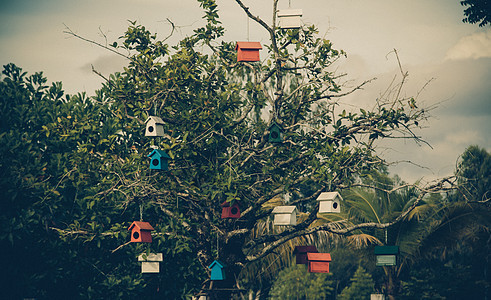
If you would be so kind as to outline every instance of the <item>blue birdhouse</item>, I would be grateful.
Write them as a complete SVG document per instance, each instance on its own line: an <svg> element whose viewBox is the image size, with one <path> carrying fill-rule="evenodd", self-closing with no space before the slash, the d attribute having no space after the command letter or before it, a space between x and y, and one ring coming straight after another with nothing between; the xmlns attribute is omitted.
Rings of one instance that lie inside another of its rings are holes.
<svg viewBox="0 0 491 300"><path fill-rule="evenodd" d="M282 129L277 123L273 121L269 128L269 134L268 138L269 142L274 143L281 143L282 141Z"/></svg>
<svg viewBox="0 0 491 300"><path fill-rule="evenodd" d="M150 167L150 169L159 170L168 170L168 161L170 158L170 156L162 150L155 149L147 156L151 158Z"/></svg>
<svg viewBox="0 0 491 300"><path fill-rule="evenodd" d="M211 280L224 280L226 279L225 270L224 271L225 266L224 264L216 260L208 267L211 271Z"/></svg>

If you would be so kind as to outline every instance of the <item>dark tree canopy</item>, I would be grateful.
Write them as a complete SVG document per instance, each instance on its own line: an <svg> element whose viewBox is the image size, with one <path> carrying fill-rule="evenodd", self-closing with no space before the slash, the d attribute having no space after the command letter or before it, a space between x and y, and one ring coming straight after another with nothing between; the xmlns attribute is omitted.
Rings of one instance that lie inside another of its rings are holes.
<svg viewBox="0 0 491 300"><path fill-rule="evenodd" d="M465 18L462 21L466 23L474 24L479 23L479 27L482 27L486 25L491 23L491 1L487 0L465 0L460 2L462 6L466 7L464 11Z"/></svg>

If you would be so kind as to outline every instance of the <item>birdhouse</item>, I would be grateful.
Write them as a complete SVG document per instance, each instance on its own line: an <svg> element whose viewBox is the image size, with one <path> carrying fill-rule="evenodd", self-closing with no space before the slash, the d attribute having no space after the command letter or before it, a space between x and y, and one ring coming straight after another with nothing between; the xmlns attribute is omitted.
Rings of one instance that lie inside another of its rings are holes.
<svg viewBox="0 0 491 300"><path fill-rule="evenodd" d="M272 214L274 214L274 225L296 225L296 207L294 206L278 206L273 209Z"/></svg>
<svg viewBox="0 0 491 300"><path fill-rule="evenodd" d="M150 169L159 170L168 170L168 161L170 157L167 153L162 150L156 149L155 149L147 156L151 158L150 167Z"/></svg>
<svg viewBox="0 0 491 300"><path fill-rule="evenodd" d="M342 201L343 200L341 196L338 192L323 192L318 196L317 201L319 201L319 213L340 213L340 201Z"/></svg>
<svg viewBox="0 0 491 300"><path fill-rule="evenodd" d="M282 129L277 123L273 121L269 128L269 133L268 138L269 142L274 143L281 143L282 141L282 134L283 130Z"/></svg>
<svg viewBox="0 0 491 300"><path fill-rule="evenodd" d="M148 222L136 221L134 221L127 230L131 230L131 242L144 242L151 243L152 241L151 233L154 229Z"/></svg>
<svg viewBox="0 0 491 300"><path fill-rule="evenodd" d="M236 219L240 218L240 208L237 200L231 207L229 202L226 201L221 204L222 209L222 213L221 217L222 219L231 218Z"/></svg>
<svg viewBox="0 0 491 300"><path fill-rule="evenodd" d="M329 253L307 253L308 267L308 271L312 273L329 273L329 262L331 261L331 257Z"/></svg>
<svg viewBox="0 0 491 300"><path fill-rule="evenodd" d="M138 260L138 261L142 262L141 267L141 273L159 273L159 265L162 260L163 262L163 257L162 253L150 253L148 254L144 253L139 255Z"/></svg>
<svg viewBox="0 0 491 300"><path fill-rule="evenodd" d="M277 15L279 19L279 27L283 29L297 29L301 27L301 17L303 13L301 9L287 9L283 10L279 10L277 14Z"/></svg>
<svg viewBox="0 0 491 300"><path fill-rule="evenodd" d="M370 300L384 300L386 299L384 294L371 294L370 296Z"/></svg>
<svg viewBox="0 0 491 300"><path fill-rule="evenodd" d="M375 246L374 252L376 256L377 260L376 262L376 266L395 266L396 264L396 255L399 254L399 247L397 246Z"/></svg>
<svg viewBox="0 0 491 300"><path fill-rule="evenodd" d="M146 121L146 127L145 136L149 136L158 137L164 136L164 131L163 127L164 123L162 119L159 117L153 116L149 116L149 117Z"/></svg>
<svg viewBox="0 0 491 300"><path fill-rule="evenodd" d="M294 252L293 252L296 256L296 264L308 264L307 255L307 253L317 253L318 251L316 247L314 246L296 246Z"/></svg>
<svg viewBox="0 0 491 300"><path fill-rule="evenodd" d="M226 279L225 270L225 265L219 261L216 260L208 267L211 271L211 280L224 280Z"/></svg>
<svg viewBox="0 0 491 300"><path fill-rule="evenodd" d="M235 50L237 50L237 61L239 62L243 61L248 62L255 62L260 60L259 51L262 47L260 43L258 42L238 42L237 41Z"/></svg>

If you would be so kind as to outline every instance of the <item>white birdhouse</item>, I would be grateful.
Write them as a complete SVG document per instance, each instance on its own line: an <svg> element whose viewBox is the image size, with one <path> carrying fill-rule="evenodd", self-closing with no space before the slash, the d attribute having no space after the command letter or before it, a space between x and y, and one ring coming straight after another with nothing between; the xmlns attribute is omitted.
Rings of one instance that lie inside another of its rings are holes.
<svg viewBox="0 0 491 300"><path fill-rule="evenodd" d="M277 14L279 18L279 27L283 29L296 29L301 27L301 19L302 13L303 15L302 9L288 9L284 10L279 10Z"/></svg>
<svg viewBox="0 0 491 300"><path fill-rule="evenodd" d="M144 273L159 273L159 264L162 260L163 262L163 257L162 253L149 253L147 256L146 253L139 255L138 260L138 261L142 262L141 268L141 272Z"/></svg>
<svg viewBox="0 0 491 300"><path fill-rule="evenodd" d="M162 119L159 117L154 116L150 116L146 121L146 127L145 136L149 136L158 137L164 136L164 131L163 127L164 123Z"/></svg>
<svg viewBox="0 0 491 300"><path fill-rule="evenodd" d="M317 201L319 201L319 213L339 213L341 212L340 207L340 202L343 200L341 196L338 192L323 192L318 196Z"/></svg>
<svg viewBox="0 0 491 300"><path fill-rule="evenodd" d="M273 209L272 214L274 214L274 225L296 225L296 207L294 206L278 206Z"/></svg>

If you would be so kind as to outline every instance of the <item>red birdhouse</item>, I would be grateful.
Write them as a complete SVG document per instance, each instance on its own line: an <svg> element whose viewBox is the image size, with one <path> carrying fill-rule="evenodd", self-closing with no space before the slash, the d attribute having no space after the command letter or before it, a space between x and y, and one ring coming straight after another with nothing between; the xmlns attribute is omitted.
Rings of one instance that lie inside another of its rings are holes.
<svg viewBox="0 0 491 300"><path fill-rule="evenodd" d="M308 264L307 255L307 253L317 253L318 251L316 247L314 246L296 246L294 252L293 252L296 256L296 264Z"/></svg>
<svg viewBox="0 0 491 300"><path fill-rule="evenodd" d="M226 201L221 204L222 208L222 213L221 217L222 219L229 218L237 219L240 218L240 208L237 200L231 207L229 202Z"/></svg>
<svg viewBox="0 0 491 300"><path fill-rule="evenodd" d="M262 47L260 43L258 42L237 42L236 46L237 54L237 61L240 62L240 61L255 62L260 60L259 51Z"/></svg>
<svg viewBox="0 0 491 300"><path fill-rule="evenodd" d="M154 229L148 222L134 221L127 230L131 230L131 242L142 242L151 243L152 241L151 233Z"/></svg>
<svg viewBox="0 0 491 300"><path fill-rule="evenodd" d="M331 261L331 257L329 253L307 253L308 267L308 271L312 273L329 273L329 262Z"/></svg>

